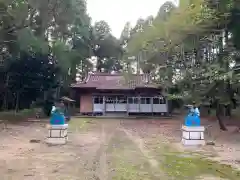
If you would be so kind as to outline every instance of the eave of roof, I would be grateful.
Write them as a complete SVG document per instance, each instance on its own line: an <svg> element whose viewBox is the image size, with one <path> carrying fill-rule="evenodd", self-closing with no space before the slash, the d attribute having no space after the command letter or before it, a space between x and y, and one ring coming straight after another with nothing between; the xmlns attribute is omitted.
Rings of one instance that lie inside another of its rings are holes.
<svg viewBox="0 0 240 180"><path fill-rule="evenodd" d="M90 88L102 90L106 89L107 90L133 90L137 88L152 88L157 89L161 88L161 86L153 83L152 84L150 76L149 74L131 75L133 79L127 80L125 78L123 74L119 74L99 73L89 73L85 80L83 82L77 83L71 85L72 88L79 88L83 89Z"/></svg>

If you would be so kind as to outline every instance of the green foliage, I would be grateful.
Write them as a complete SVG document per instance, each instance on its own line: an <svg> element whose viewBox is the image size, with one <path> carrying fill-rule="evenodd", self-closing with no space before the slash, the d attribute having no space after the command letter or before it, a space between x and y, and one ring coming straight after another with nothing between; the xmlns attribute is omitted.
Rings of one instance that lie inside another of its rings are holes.
<svg viewBox="0 0 240 180"><path fill-rule="evenodd" d="M12 63L9 64L6 70L7 74L7 83L6 87L8 90L8 96L12 95L18 103L19 107L23 106L27 104L31 104L31 102L36 100L36 97L41 97L42 93L47 90L53 88L57 85L57 80L55 76L57 72L56 64L52 63L51 65L50 63L52 59L47 55L36 53L31 54L26 52L20 52L20 57L12 60Z"/></svg>
<svg viewBox="0 0 240 180"><path fill-rule="evenodd" d="M97 63L96 67L98 71L103 71L108 72L115 71L119 71L123 68L122 67L120 60L122 56L123 52L123 50L121 44L121 40L116 39L115 37L111 35L111 30L108 24L104 21L99 21L101 22L96 22L94 26L93 27L93 48L92 46L93 53L97 58Z"/></svg>
<svg viewBox="0 0 240 180"><path fill-rule="evenodd" d="M20 50L25 51L25 50L30 51L37 52L45 54L49 53L48 52L48 43L46 42L42 39L35 36L32 31L28 28L24 28L24 29L19 30L17 34L18 40L18 45Z"/></svg>
<svg viewBox="0 0 240 180"><path fill-rule="evenodd" d="M1 91L0 104L3 109L14 109L17 111L23 108L28 108L32 102L38 99L42 99L41 105L44 106L44 112L48 115L54 100L63 94L69 96L69 85L75 81L76 77L76 73L80 73L81 80L93 68L93 64L88 60L93 56L98 57L98 70L104 69L107 73L113 70L121 71L122 67L120 60L122 55L122 46L119 40L112 36L110 26L104 21L96 22L94 26L91 26L91 19L87 13L87 0L70 0L66 1L52 0L0 0L1 19L0 30L0 34L1 64L1 70L2 80L0 83Z"/></svg>
<svg viewBox="0 0 240 180"><path fill-rule="evenodd" d="M181 0L178 7L174 6L171 2L167 2L160 7L158 15L153 19L151 25L145 23L147 20L138 21L136 27L132 29L136 31L129 38L127 45L127 52L125 56L142 54L140 60L141 69L145 69L148 64L152 65L151 71L155 76L155 81L165 84L168 92L174 83L180 86L181 92L176 93L181 95L183 99L194 99L200 102L212 99L213 101L218 99L220 103L228 104L234 98L232 94L237 90L234 84L239 83L239 75L231 66L239 61L238 39L239 13L237 13L239 9L239 3L236 1L214 1L208 2L201 0L191 1ZM174 94L170 93L169 99L176 98Z"/></svg>
<svg viewBox="0 0 240 180"><path fill-rule="evenodd" d="M39 99L45 101L49 101L46 95L51 91L52 95L51 100L61 95L61 89L64 90L75 80L76 69L80 64L87 71L91 66L88 59L91 55L92 42L91 37L91 25L90 18L87 13L85 0L74 0L66 1L50 0L52 1L44 0L40 1L36 0L9 0L1 0L0 3L1 16L0 35L1 60L4 61L0 70L3 80L0 84L2 96L1 95L0 102L3 109L14 109L16 110L29 107L32 101ZM49 115L49 108L44 108L46 112ZM53 100L50 102L45 102L45 104L52 104ZM80 72L84 75L85 72Z"/></svg>

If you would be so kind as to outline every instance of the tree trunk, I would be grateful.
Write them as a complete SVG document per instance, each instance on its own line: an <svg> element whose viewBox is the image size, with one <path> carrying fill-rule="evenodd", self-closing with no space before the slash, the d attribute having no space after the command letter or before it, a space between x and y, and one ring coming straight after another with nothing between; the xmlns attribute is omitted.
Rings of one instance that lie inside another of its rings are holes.
<svg viewBox="0 0 240 180"><path fill-rule="evenodd" d="M220 129L224 131L227 131L227 129L224 123L223 122L223 121L220 114L221 110L220 105L217 101L216 115L216 116L218 120Z"/></svg>
<svg viewBox="0 0 240 180"><path fill-rule="evenodd" d="M232 113L232 107L230 103L228 106L227 104L227 114L231 119Z"/></svg>
<svg viewBox="0 0 240 180"><path fill-rule="evenodd" d="M4 91L5 95L4 93L3 108L2 106L3 110L7 110L8 108L8 88L9 78L9 74L7 73L6 81L4 87Z"/></svg>
<svg viewBox="0 0 240 180"><path fill-rule="evenodd" d="M17 91L16 96L16 101L15 108L15 112L16 114L19 110L19 99L20 93L21 92Z"/></svg>

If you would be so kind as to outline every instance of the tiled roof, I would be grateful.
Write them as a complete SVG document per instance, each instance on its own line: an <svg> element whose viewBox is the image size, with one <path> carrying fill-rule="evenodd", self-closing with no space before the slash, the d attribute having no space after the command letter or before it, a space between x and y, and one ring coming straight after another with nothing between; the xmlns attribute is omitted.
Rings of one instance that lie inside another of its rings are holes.
<svg viewBox="0 0 240 180"><path fill-rule="evenodd" d="M159 88L159 85L153 84L151 81L150 75L148 74L143 74L135 75L137 74L131 75L125 75L127 76L126 78L123 74L117 73L118 74L100 73L89 73L86 79L82 82L76 83L71 85L71 87L76 88L87 88L106 89L121 89L123 90L139 88L143 87L148 88Z"/></svg>

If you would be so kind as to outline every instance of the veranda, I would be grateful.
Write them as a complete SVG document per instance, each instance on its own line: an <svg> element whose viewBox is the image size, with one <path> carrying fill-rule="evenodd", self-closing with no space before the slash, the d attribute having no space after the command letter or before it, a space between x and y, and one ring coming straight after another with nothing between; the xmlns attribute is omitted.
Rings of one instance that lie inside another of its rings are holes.
<svg viewBox="0 0 240 180"><path fill-rule="evenodd" d="M138 113L153 114L161 113L162 114L166 114L168 111L168 107L166 99L162 96L155 96L151 97L147 96L140 96L120 95L104 95L96 94L94 95L93 96L93 111L94 113L98 113L103 115L107 113L116 112L120 112L128 114Z"/></svg>

